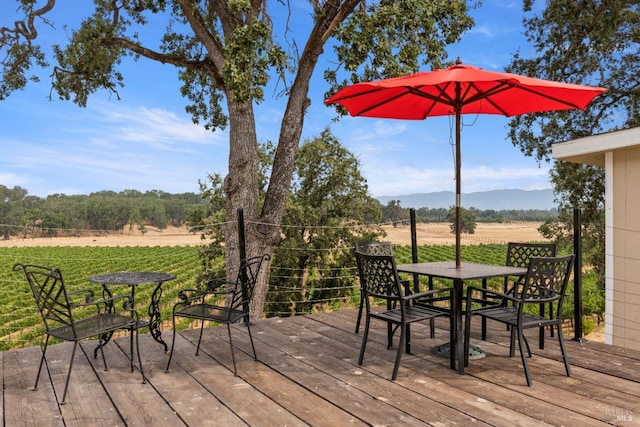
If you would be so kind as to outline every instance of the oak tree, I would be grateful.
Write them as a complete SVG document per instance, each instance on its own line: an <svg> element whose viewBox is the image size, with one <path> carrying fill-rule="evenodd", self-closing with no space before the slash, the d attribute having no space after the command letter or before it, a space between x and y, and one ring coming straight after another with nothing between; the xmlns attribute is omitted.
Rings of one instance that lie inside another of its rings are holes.
<svg viewBox="0 0 640 427"><path fill-rule="evenodd" d="M637 0L586 0L574 1L556 0L546 1L524 0L525 35L536 51L534 55L526 58L516 53L508 71L553 80L604 87L608 91L594 99L584 111L567 111L519 116L510 120L510 140L526 154L534 156L541 161L550 161L551 144L600 133L640 126L640 75L637 71L640 67L640 5ZM595 166L581 165L558 161L553 166L551 177L560 210L565 212L560 216L561 222L549 221L543 230L549 236L555 236L566 242L572 234L571 208L583 208L584 248L589 251L585 260L598 268L602 283L604 275L604 172ZM539 12L534 12L539 4Z"/></svg>
<svg viewBox="0 0 640 427"><path fill-rule="evenodd" d="M262 226L247 230L248 256L272 253L280 238L279 226L282 222L306 112L311 102L323 102L308 98L311 77L318 67L322 56L326 56L324 75L328 94L355 82L412 73L425 66L440 68L447 64L446 46L459 40L461 34L473 25L466 0L447 0L296 0L94 0L95 11L72 30L67 45L54 47L53 88L58 97L84 106L92 94L105 89L116 95L126 80L119 67L130 58L172 65L179 71L182 96L188 99L187 109L194 121L211 130L229 127L229 151L228 172L224 178L226 216L232 223L240 206L247 220ZM14 90L24 87L32 77L32 68L47 65L47 59L38 43L38 26L49 24L46 16L57 4L56 0L15 0L26 18L13 24L0 27L0 99L4 99ZM255 106L266 98L265 88L272 77L278 79L281 90L276 92L287 99L268 185L263 203L258 202L258 136L256 130ZM235 227L231 224L225 229L227 272L233 278L238 268L238 240ZM260 280L251 308L253 317L261 315L268 282L267 275ZM152 23L166 25L166 31L156 40L151 40L147 26ZM303 30L292 31L290 23L299 19L309 23Z"/></svg>

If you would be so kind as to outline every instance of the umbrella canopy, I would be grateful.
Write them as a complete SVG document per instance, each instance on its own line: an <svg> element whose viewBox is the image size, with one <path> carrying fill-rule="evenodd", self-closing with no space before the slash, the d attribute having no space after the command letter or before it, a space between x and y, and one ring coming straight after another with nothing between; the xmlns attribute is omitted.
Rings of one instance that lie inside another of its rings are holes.
<svg viewBox="0 0 640 427"><path fill-rule="evenodd" d="M350 115L357 116L414 120L422 120L432 116L455 115L456 119L456 266L460 266L460 175L461 159L460 140L460 114L495 114L509 117L527 113L576 109L584 109L594 97L604 92L607 89L544 80L508 73L489 71L461 64L459 60L450 68L377 81L360 83L344 88L325 101L328 104L338 104L347 109Z"/></svg>

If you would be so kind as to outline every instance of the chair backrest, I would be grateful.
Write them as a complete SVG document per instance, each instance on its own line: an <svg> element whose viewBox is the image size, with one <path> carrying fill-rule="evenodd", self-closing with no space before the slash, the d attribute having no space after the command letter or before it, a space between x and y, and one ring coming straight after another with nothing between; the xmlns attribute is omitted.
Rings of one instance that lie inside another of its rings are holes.
<svg viewBox="0 0 640 427"><path fill-rule="evenodd" d="M230 303L230 309L235 310L248 310L248 305L253 296L254 291L260 271L263 262L269 259L269 255L262 255L243 260L238 273L238 277L233 290Z"/></svg>
<svg viewBox="0 0 640 427"><path fill-rule="evenodd" d="M362 253L369 254L389 255L393 255L393 246L391 242L356 242L355 245L355 250Z"/></svg>
<svg viewBox="0 0 640 427"><path fill-rule="evenodd" d="M556 257L556 243L525 243L509 242L507 249L506 265L527 268L532 257Z"/></svg>
<svg viewBox="0 0 640 427"><path fill-rule="evenodd" d="M14 271L22 270L24 273L28 282L47 331L55 327L66 325L70 327L75 337L75 330L73 326L73 317L67 291L63 279L61 271L57 268L53 268L28 264L17 263L13 267Z"/></svg>
<svg viewBox="0 0 640 427"><path fill-rule="evenodd" d="M398 274L394 257L387 254L369 254L357 251L355 253L357 262L362 291L369 296L386 299L397 299L401 296L400 281Z"/></svg>
<svg viewBox="0 0 640 427"><path fill-rule="evenodd" d="M543 299L557 299L557 306L556 318L561 318L562 310L562 306L574 261L574 254L561 257L532 257L529 264L528 270L523 283L520 295L521 300L528 300L528 302L536 302Z"/></svg>

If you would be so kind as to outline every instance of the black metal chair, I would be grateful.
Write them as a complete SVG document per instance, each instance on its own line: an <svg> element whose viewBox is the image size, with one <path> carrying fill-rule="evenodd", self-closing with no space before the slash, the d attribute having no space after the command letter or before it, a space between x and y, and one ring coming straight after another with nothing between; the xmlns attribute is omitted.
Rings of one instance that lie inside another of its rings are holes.
<svg viewBox="0 0 640 427"><path fill-rule="evenodd" d="M531 350L523 331L527 329L549 326L558 328L558 338L567 376L571 376L570 367L562 333L562 310L571 271L573 264L574 254L562 257L531 257L527 273L522 282L516 282L507 294L471 286L467 288L466 303L465 342L465 365L468 365L468 354L470 335L470 324L472 316L480 316L500 322L509 326L517 336L520 352L528 386L532 385L527 359L524 352L524 345L530 358ZM531 314L537 310L539 305L551 302L555 303L555 311L546 316ZM480 307L471 308L473 304L478 303L477 294L482 292L484 296ZM514 353L514 341L512 338L510 346L510 358Z"/></svg>
<svg viewBox="0 0 640 427"><path fill-rule="evenodd" d="M391 242L357 242L355 245L355 251L368 254L390 255L393 256L393 246ZM362 316L365 304L364 299L364 294L361 288L360 296L360 300L357 320L355 329L355 333L358 334L359 332Z"/></svg>
<svg viewBox="0 0 640 427"><path fill-rule="evenodd" d="M410 339L409 326L413 323L432 319L441 316L450 317L448 312L431 305L419 305L415 302L424 298L430 298L437 294L444 294L448 296L449 305L451 305L453 292L451 288L440 289L411 294L409 286L404 287L398 275L395 261L393 255L378 255L368 254L356 251L356 255L362 291L364 295L365 307L365 326L358 363L362 366L369 332L371 319L377 319L396 326L400 331L400 337L392 376L392 380L396 380L403 350L410 354ZM381 312L372 309L371 299L378 299L387 301L387 309ZM391 309L389 303L397 305Z"/></svg>
<svg viewBox="0 0 640 427"><path fill-rule="evenodd" d="M534 257L556 257L556 243L530 243L508 242L506 260L506 265L527 268L531 258ZM503 292L507 292L510 287L510 277L505 277ZM522 277L521 277L516 280L522 280Z"/></svg>
<svg viewBox="0 0 640 427"><path fill-rule="evenodd" d="M507 248L506 265L527 268L532 257L555 257L557 248L556 243L531 243L509 242ZM506 294L512 286L514 282L521 281L524 277L520 277L513 280L509 277L505 277L503 290ZM539 336L539 348L544 349L544 327L541 326ZM540 304L540 316L545 316L545 304ZM548 304L549 313L553 313L553 302ZM550 326L550 336L554 337L554 329ZM512 336L513 341L516 336Z"/></svg>
<svg viewBox="0 0 640 427"><path fill-rule="evenodd" d="M180 301L174 305L172 319L173 331L172 347L166 369L168 373L174 352L176 332L176 317L182 317L201 321L200 332L195 355L198 356L204 327L205 320L227 325L230 346L235 375L237 376L237 371L230 325L246 318L246 324L255 361L257 357L250 327L249 316L249 306L260 271L263 262L269 259L268 255L250 258L242 261L236 281L216 280L208 282L204 289L184 289L179 292L178 297Z"/></svg>
<svg viewBox="0 0 640 427"><path fill-rule="evenodd" d="M17 263L13 267L14 271L23 271L29 284L44 323L46 336L34 388L36 391L45 358L47 348L51 337L66 341L74 342L61 404L65 404L66 396L77 347L81 340L93 337L109 336L118 329L127 329L131 331L130 354L131 371L134 371L133 355L134 335L137 355L143 382L146 382L140 357L137 332L138 314L133 308L133 302L130 296L116 296L99 300L94 300L94 292L89 289L82 289L69 292L66 287L61 272L58 268L52 268L28 264ZM109 369L103 351L103 345L100 341L99 348L103 359L105 371ZM115 313L116 303L122 300L122 314Z"/></svg>

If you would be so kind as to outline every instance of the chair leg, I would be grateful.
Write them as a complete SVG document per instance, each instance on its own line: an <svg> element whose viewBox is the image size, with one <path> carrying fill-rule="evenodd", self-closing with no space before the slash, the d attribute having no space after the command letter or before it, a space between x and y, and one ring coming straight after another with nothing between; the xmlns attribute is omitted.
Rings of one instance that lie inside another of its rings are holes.
<svg viewBox="0 0 640 427"><path fill-rule="evenodd" d="M558 325L558 333L557 333L561 350L561 352L563 359L567 376L571 376L570 364L569 363L568 356L566 352L566 349L563 336L561 332L560 325Z"/></svg>
<svg viewBox="0 0 640 427"><path fill-rule="evenodd" d="M528 357L532 357L532 354L530 346L526 337L523 333L523 340L525 344L527 351Z"/></svg>
<svg viewBox="0 0 640 427"><path fill-rule="evenodd" d="M201 324L199 336L196 352L196 354L194 355L198 356L199 354L199 350L203 333L204 325L205 321L206 320L202 319Z"/></svg>
<svg viewBox="0 0 640 427"><path fill-rule="evenodd" d="M39 379L45 358L45 356L50 336L46 334L46 337L42 353L41 359L38 370L34 387L34 390L37 390Z"/></svg>
<svg viewBox="0 0 640 427"><path fill-rule="evenodd" d="M524 351L524 337L522 328L519 325L517 328L518 341L521 357L525 373L527 384L530 388L532 386L532 382L528 365L527 358Z"/></svg>
<svg viewBox="0 0 640 427"><path fill-rule="evenodd" d="M465 317L464 341L464 365L465 367L469 365L469 358L470 338L470 329L471 317L472 317L471 313L467 313Z"/></svg>
<svg viewBox="0 0 640 427"><path fill-rule="evenodd" d="M400 328L400 340L398 346L394 367L391 380L395 381L397 377L400 363L405 344L406 336L406 330L408 325L403 324Z"/></svg>
<svg viewBox="0 0 640 427"><path fill-rule="evenodd" d="M249 336L250 337L250 341L254 356L254 361L257 361L257 356L251 331L250 326L250 322L248 322L246 323Z"/></svg>
<svg viewBox="0 0 640 427"><path fill-rule="evenodd" d="M169 368L173 355L175 347L176 328L175 313L172 317L172 323L173 329L172 340L171 349L169 355L169 357L165 371L166 373L169 372Z"/></svg>
<svg viewBox="0 0 640 427"><path fill-rule="evenodd" d="M59 404L63 405L66 403L65 401L69 383L71 373L78 343L77 341L74 341L74 343L70 362L64 390L62 400Z"/></svg>
<svg viewBox="0 0 640 427"><path fill-rule="evenodd" d="M143 366L140 353L139 342L139 337L138 330L136 327L135 332L132 329L132 334L135 333L135 340L136 352L138 357L138 361L142 378L142 383L146 385L146 378L143 370ZM133 365L133 345L131 348L131 355L132 367ZM132 344L133 342L133 334L132 336Z"/></svg>
<svg viewBox="0 0 640 427"><path fill-rule="evenodd" d="M362 339L362 342L358 361L358 365L362 365L366 346L367 342L370 323L370 319L368 315L367 316L365 322L365 327Z"/></svg>
<svg viewBox="0 0 640 427"><path fill-rule="evenodd" d="M516 328L509 325L507 325L510 330L510 347L509 356L510 358L514 356L515 350L516 332Z"/></svg>
<svg viewBox="0 0 640 427"><path fill-rule="evenodd" d="M109 371L106 359L103 351L104 345L101 345L99 346L101 355L103 360L104 367L104 371Z"/></svg>
<svg viewBox="0 0 640 427"><path fill-rule="evenodd" d="M545 328L546 327L542 326L539 329L539 349L544 349ZM539 312L541 317L546 317L545 310L545 305L543 302L541 305L540 303L540 308Z"/></svg>
<svg viewBox="0 0 640 427"><path fill-rule="evenodd" d="M237 376L237 369L232 339L231 332L230 324L228 323L227 322L227 327L229 339L229 343L231 348L231 352L234 370L234 376Z"/></svg>
<svg viewBox="0 0 640 427"><path fill-rule="evenodd" d="M356 334L359 334L359 331L361 322L361 318L363 313L364 299L361 292L360 301L360 302L356 324L355 331Z"/></svg>
<svg viewBox="0 0 640 427"><path fill-rule="evenodd" d="M133 355L134 345L134 328L131 328L130 331L130 368L132 373L134 370L134 359ZM137 344L137 334L136 336L136 346ZM138 352L138 357L139 355L139 350Z"/></svg>

